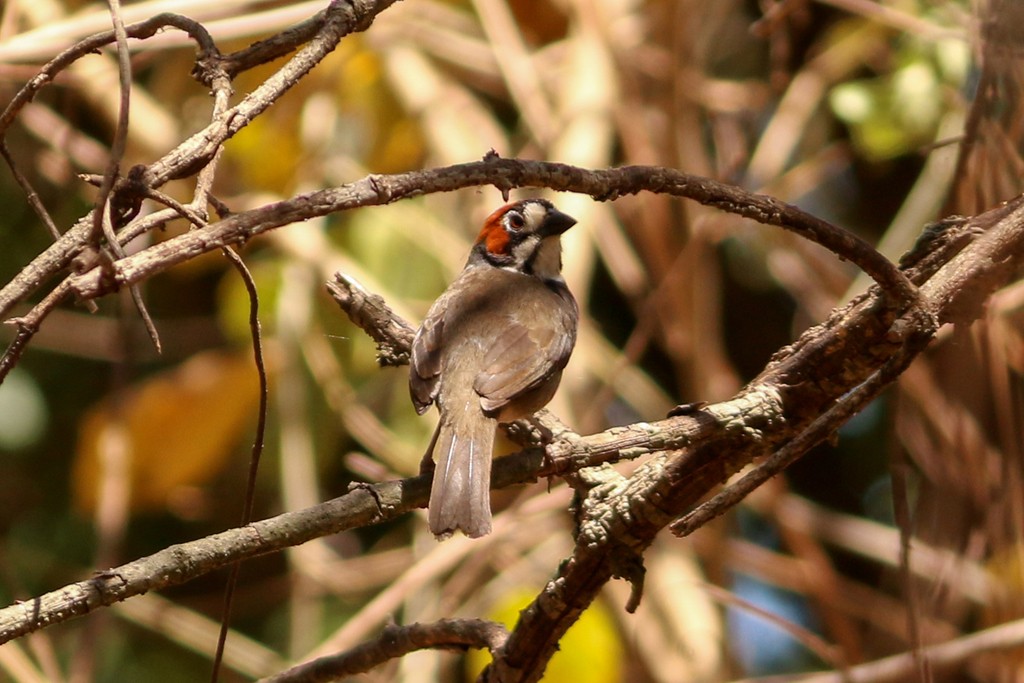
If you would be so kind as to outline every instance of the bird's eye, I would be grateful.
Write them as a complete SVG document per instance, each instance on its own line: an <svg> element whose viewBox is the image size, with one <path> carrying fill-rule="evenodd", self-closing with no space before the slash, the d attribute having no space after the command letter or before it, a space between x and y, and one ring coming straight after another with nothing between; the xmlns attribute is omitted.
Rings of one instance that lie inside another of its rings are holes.
<svg viewBox="0 0 1024 683"><path fill-rule="evenodd" d="M524 217L520 214L516 212L511 212L508 217L508 226L514 230L520 230L524 227L525 223Z"/></svg>

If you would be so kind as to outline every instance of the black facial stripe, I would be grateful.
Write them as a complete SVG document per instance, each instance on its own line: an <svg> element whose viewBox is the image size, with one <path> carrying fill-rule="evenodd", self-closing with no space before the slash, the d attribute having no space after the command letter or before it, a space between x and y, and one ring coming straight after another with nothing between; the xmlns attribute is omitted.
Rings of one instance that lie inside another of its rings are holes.
<svg viewBox="0 0 1024 683"><path fill-rule="evenodd" d="M488 250L485 242L479 242L473 248L470 258L471 261L478 260L483 260L495 266L500 267L511 265L514 261L514 257L511 253L507 254L493 253Z"/></svg>
<svg viewBox="0 0 1024 683"><path fill-rule="evenodd" d="M512 263L521 263L520 269L524 272L530 274L534 274L534 263L537 259L537 255L541 248L541 240L534 234L530 233L514 237L510 251L512 256Z"/></svg>
<svg viewBox="0 0 1024 683"><path fill-rule="evenodd" d="M539 254L541 242L538 240L536 245L524 262L523 267L523 272L532 275L534 274L534 264Z"/></svg>
<svg viewBox="0 0 1024 683"><path fill-rule="evenodd" d="M512 231L509 232L510 244L510 251L514 251L518 246L528 239L534 236L534 233L530 232Z"/></svg>
<svg viewBox="0 0 1024 683"><path fill-rule="evenodd" d="M512 260L515 260L517 251L521 244L530 239L534 234L530 232L525 232L514 230L506 230L509 239L508 244L508 252L507 257Z"/></svg>

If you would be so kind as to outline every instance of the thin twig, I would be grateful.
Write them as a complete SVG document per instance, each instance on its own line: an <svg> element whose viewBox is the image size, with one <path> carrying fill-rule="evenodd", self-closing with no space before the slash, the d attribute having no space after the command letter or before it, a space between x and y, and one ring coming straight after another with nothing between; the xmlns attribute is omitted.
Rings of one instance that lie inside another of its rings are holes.
<svg viewBox="0 0 1024 683"><path fill-rule="evenodd" d="M7 163L17 183L25 193L26 200L46 227L55 241L60 238L60 232L49 213L46 209L30 181L20 170L11 155L5 139L0 138L0 154Z"/></svg>
<svg viewBox="0 0 1024 683"><path fill-rule="evenodd" d="M228 77L232 78L243 72L273 61L293 52L296 47L312 40L322 29L328 17L328 10L324 9L308 19L266 39L258 41L242 49L224 56L223 67Z"/></svg>
<svg viewBox="0 0 1024 683"><path fill-rule="evenodd" d="M890 473L894 516L899 532L899 575L906 603L906 616L909 639L910 651L916 663L918 683L932 683L932 674L930 665L924 654L918 613L920 606L916 584L911 571L911 542L913 535L913 524L911 515L907 477L909 466L906 455L902 448L896 448L897 454L890 465Z"/></svg>
<svg viewBox="0 0 1024 683"><path fill-rule="evenodd" d="M416 623L402 626L388 625L377 638L343 653L319 658L296 666L272 677L262 679L261 683L325 683L368 671L384 662L402 657L412 652L427 649L487 649L492 652L499 650L509 635L507 630L498 623L477 619L445 619L429 624Z"/></svg>
<svg viewBox="0 0 1024 683"><path fill-rule="evenodd" d="M107 0L115 37L119 79L119 110L108 162L98 194L93 214L92 232L89 241L93 246L99 246L101 237L106 239L109 247L119 259L125 255L115 236L112 222L114 217L107 214L107 206L114 184L118 177L120 166L126 148L130 110L132 75L127 35L120 11L120 0Z"/></svg>
<svg viewBox="0 0 1024 683"><path fill-rule="evenodd" d="M119 110L108 163L92 213L93 223L88 244L99 249L102 237L116 258L123 258L126 254L117 239L113 222L115 218L110 200L114 185L120 174L120 165L126 149L129 123L132 75L127 35L120 11L120 0L108 0L108 5L114 28L119 78ZM145 303L138 285L134 285L129 288L131 299L142 320L148 335L158 354L163 351L158 331Z"/></svg>
<svg viewBox="0 0 1024 683"><path fill-rule="evenodd" d="M267 373L264 355L259 314L259 296L254 278L239 255L228 247L222 251L238 272L245 286L250 302L249 324L255 365L258 373L259 389L258 422L251 451L245 490L245 499L240 525L245 526L252 521L258 472L265 441L269 394ZM241 561L232 563L224 594L221 623L211 674L212 683L217 683L229 630L232 603L241 565Z"/></svg>
<svg viewBox="0 0 1024 683"><path fill-rule="evenodd" d="M258 373L259 389L258 422L251 452L245 491L241 525L245 525L252 521L259 467L265 442L269 394L267 371L264 356L259 311L259 296L254 278L239 255L232 248L226 247L221 250L238 272L245 286L250 303L249 324L255 365ZM215 653L211 669L211 682L217 683L229 634L233 601L242 562L235 562L231 567L224 591L221 620ZM214 104L212 114L214 120L220 118L229 107L232 90L231 77L224 60L218 59L211 64L204 79L213 88ZM209 163L199 172L190 210L206 215L206 207L224 149L221 145ZM227 212L219 212L220 217L224 218Z"/></svg>

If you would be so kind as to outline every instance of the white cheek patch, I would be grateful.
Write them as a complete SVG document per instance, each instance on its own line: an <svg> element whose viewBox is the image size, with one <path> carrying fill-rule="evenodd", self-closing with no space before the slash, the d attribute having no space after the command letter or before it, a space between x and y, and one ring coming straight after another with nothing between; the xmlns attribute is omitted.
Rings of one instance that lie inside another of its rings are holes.
<svg viewBox="0 0 1024 683"><path fill-rule="evenodd" d="M555 279L559 277L561 272L561 244L558 236L552 236L543 239L537 248L537 252L532 264L532 268L534 275L544 280Z"/></svg>
<svg viewBox="0 0 1024 683"><path fill-rule="evenodd" d="M525 238L518 244L514 246L512 252L514 263L518 266L525 264L530 260L534 251L539 247L540 238L534 235Z"/></svg>

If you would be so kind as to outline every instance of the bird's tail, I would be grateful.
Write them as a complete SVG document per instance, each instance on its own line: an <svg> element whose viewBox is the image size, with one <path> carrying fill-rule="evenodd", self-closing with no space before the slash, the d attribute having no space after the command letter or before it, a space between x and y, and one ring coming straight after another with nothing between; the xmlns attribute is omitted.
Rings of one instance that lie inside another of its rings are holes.
<svg viewBox="0 0 1024 683"><path fill-rule="evenodd" d="M444 418L439 426L434 450L436 461L429 504L429 526L432 533L442 539L458 529L471 538L482 537L491 531L490 484L491 465L496 423L493 419L471 413Z"/></svg>

